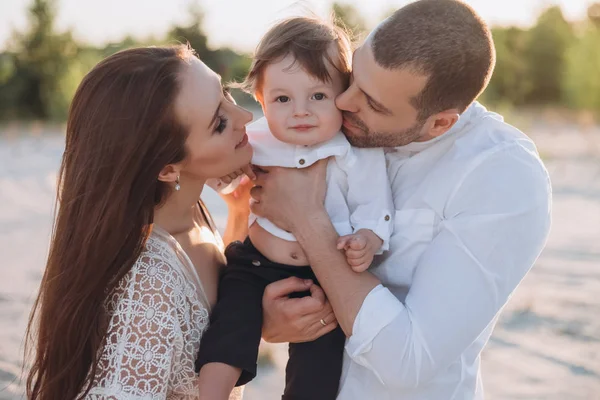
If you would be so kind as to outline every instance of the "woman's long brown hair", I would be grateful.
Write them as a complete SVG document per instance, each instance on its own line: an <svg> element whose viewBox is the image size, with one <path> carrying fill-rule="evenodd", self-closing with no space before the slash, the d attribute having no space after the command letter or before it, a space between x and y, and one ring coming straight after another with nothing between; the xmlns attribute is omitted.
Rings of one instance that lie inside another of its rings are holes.
<svg viewBox="0 0 600 400"><path fill-rule="evenodd" d="M168 164L182 161L185 157L186 129L175 119L174 104L180 88L180 73L193 52L187 46L139 48L122 51L103 60L81 81L72 102L67 123L66 146L59 174L57 192L57 209L47 264L29 322L25 344L26 359L34 353L30 361L26 385L28 400L68 400L80 398L90 389L106 333L108 318L104 307L105 300L122 277L129 272L142 250L151 231L154 208L163 201L172 189L157 180L160 171Z"/></svg>

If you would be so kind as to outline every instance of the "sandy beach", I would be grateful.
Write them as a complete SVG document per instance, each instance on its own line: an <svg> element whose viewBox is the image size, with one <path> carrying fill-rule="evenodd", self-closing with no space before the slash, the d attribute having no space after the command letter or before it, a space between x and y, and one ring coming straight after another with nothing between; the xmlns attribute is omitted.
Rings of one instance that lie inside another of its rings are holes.
<svg viewBox="0 0 600 400"><path fill-rule="evenodd" d="M486 399L600 399L600 127L538 122L523 127L536 143L551 175L554 190L552 231L546 248L531 272L522 283L502 313L492 338L483 355L483 376ZM9 400L24 398L24 386L21 379L22 341L29 311L42 275L51 227L56 175L64 145L64 139L59 128L8 126L0 129L0 253L3 259L0 267L0 399ZM274 362L261 367L258 378L247 387L245 400L265 400L278 399L282 388L287 349L285 345L264 346ZM226 209L216 194L207 189L203 197L221 229L225 225Z"/></svg>

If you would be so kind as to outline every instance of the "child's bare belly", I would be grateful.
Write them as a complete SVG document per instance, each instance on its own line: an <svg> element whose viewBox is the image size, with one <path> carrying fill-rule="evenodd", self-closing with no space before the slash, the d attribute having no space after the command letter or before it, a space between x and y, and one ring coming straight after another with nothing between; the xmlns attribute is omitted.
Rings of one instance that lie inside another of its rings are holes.
<svg viewBox="0 0 600 400"><path fill-rule="evenodd" d="M306 256L298 242L290 242L275 236L267 231L255 222L249 227L249 237L253 244L260 253L271 261L283 264L297 266L306 266L309 264Z"/></svg>

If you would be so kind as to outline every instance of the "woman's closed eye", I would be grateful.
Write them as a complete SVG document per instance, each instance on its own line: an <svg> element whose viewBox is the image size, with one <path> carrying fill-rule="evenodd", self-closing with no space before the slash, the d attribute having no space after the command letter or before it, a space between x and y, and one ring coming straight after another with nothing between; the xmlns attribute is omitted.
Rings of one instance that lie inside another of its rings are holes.
<svg viewBox="0 0 600 400"><path fill-rule="evenodd" d="M322 100L326 99L327 96L323 93L319 92L320 93L316 93L311 96L311 100Z"/></svg>
<svg viewBox="0 0 600 400"><path fill-rule="evenodd" d="M226 129L228 120L226 116L222 115L219 115L218 118L218 123L216 129L215 127L215 132L219 133L219 134L223 132Z"/></svg>

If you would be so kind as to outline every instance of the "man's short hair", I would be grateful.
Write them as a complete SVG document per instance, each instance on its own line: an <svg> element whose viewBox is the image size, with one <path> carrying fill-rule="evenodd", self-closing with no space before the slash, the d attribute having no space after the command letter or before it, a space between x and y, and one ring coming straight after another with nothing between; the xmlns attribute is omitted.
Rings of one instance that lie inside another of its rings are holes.
<svg viewBox="0 0 600 400"><path fill-rule="evenodd" d="M376 63L387 69L396 69L407 68L412 72L425 75L428 80L422 92L413 99L413 104L419 113L419 119L423 120L438 112L455 108L462 112L478 97L488 84L495 64L495 51L491 34L487 25L470 6L456 0L419 0L398 10L380 25L373 34L371 43Z"/></svg>

